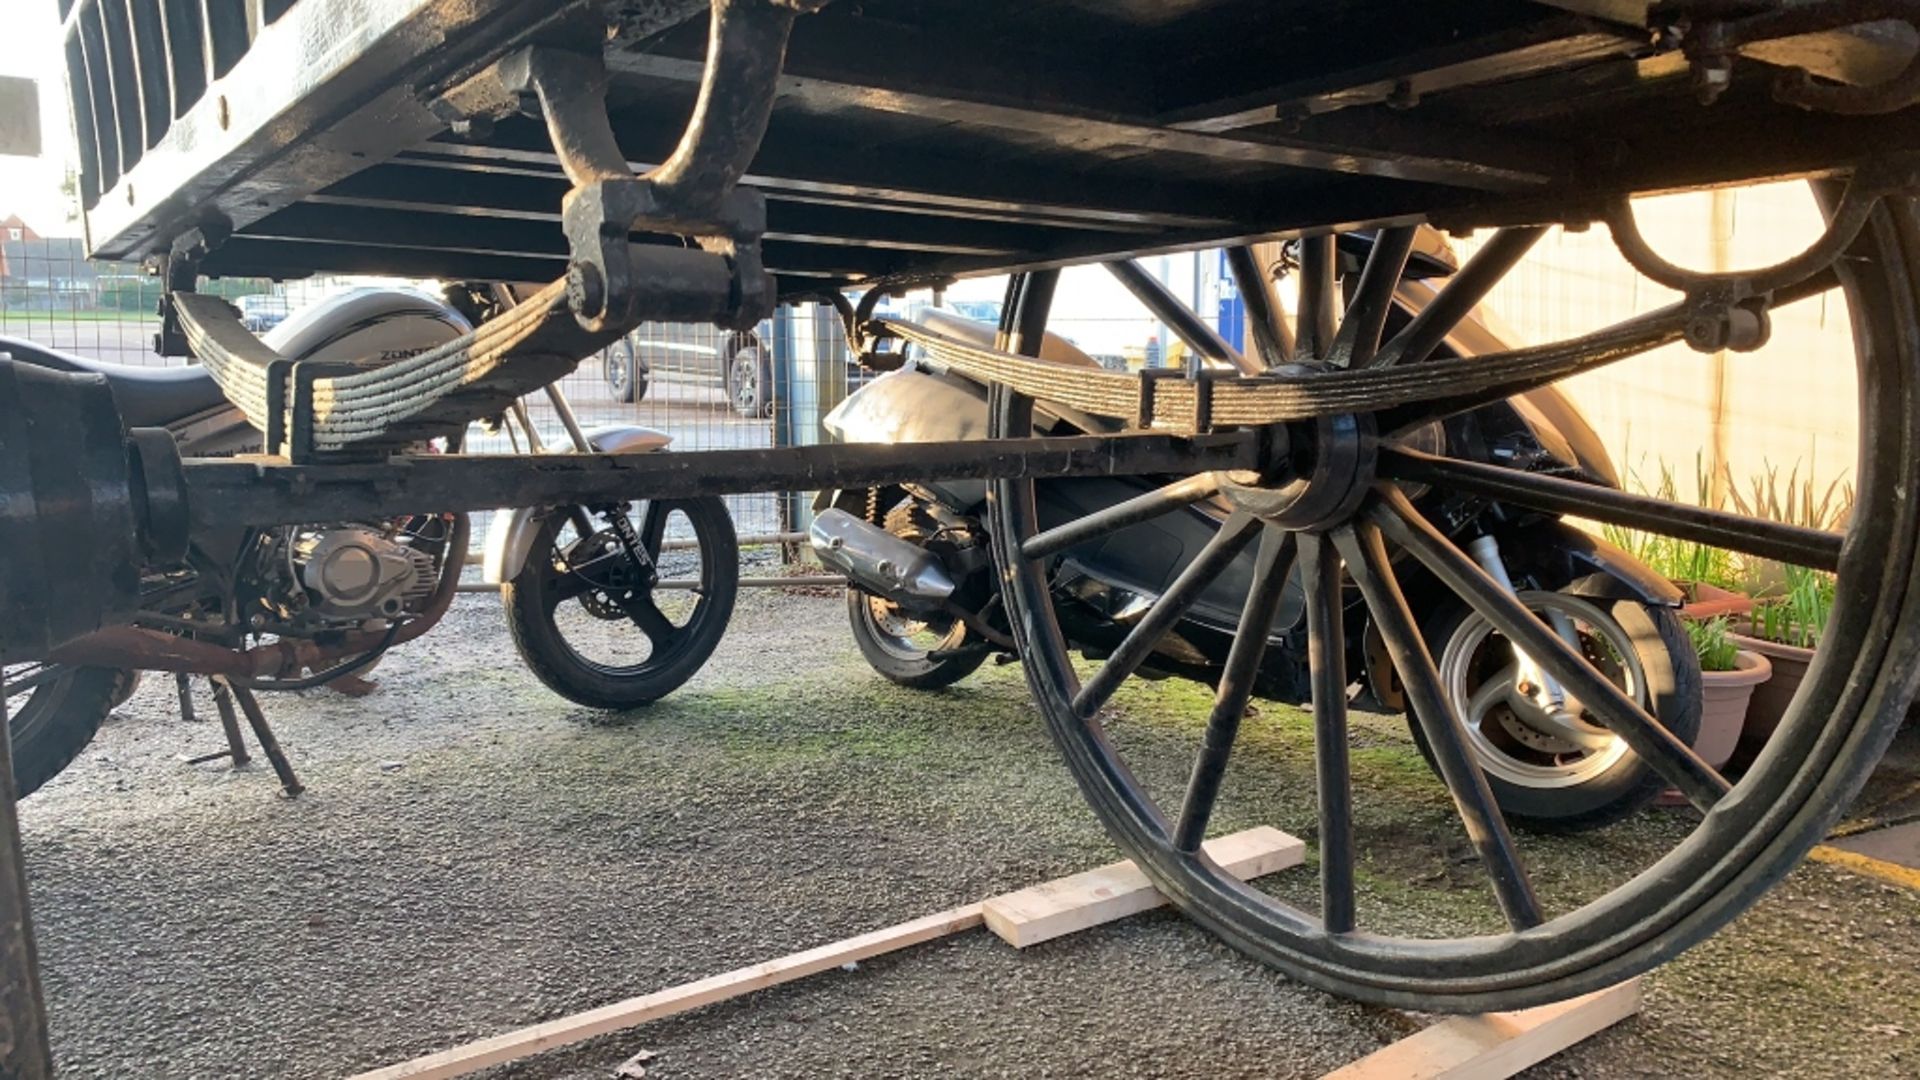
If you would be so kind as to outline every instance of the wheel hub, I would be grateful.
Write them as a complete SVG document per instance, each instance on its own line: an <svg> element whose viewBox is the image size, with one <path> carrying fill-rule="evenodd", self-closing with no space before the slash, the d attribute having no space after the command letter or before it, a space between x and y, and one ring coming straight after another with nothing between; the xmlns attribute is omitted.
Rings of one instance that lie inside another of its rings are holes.
<svg viewBox="0 0 1920 1080"><path fill-rule="evenodd" d="M1296 530L1326 530L1352 517L1376 479L1377 453L1376 426L1370 413L1340 413L1282 425L1275 430L1273 462L1262 472L1235 471L1218 474L1222 493L1238 508L1280 526ZM1278 370L1288 375L1323 369L1325 365L1292 364Z"/></svg>

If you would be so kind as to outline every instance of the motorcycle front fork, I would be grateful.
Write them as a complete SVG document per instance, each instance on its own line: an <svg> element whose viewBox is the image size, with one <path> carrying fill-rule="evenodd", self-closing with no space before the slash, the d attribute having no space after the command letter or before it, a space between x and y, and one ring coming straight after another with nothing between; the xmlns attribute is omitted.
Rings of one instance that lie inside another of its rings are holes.
<svg viewBox="0 0 1920 1080"><path fill-rule="evenodd" d="M1550 716L1559 717L1578 710L1570 709L1566 693L1558 682L1538 667L1534 660L1515 645L1512 650L1515 661L1515 685L1518 692L1529 697ZM1503 590L1517 597L1518 592L1505 566L1497 540L1490 533L1470 541L1467 546L1470 555ZM1548 620L1562 639L1578 652L1581 647L1578 632L1571 618L1563 612L1555 610L1546 613Z"/></svg>

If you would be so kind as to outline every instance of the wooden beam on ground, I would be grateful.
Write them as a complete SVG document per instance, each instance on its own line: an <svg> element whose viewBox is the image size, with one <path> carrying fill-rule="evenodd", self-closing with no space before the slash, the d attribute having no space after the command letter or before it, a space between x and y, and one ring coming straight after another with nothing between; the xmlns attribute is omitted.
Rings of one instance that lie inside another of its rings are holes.
<svg viewBox="0 0 1920 1080"><path fill-rule="evenodd" d="M846 964L985 925L1018 948L1162 906L1166 902L1132 863L1125 861L715 976L532 1025L358 1075L349 1080L444 1080L792 981ZM1512 1076L1638 1011L1641 999L1638 979L1581 998L1524 1011L1448 1018L1328 1075L1323 1080L1491 1080ZM1205 853L1230 873L1245 880L1300 864L1305 843L1275 828L1264 826L1206 841Z"/></svg>
<svg viewBox="0 0 1920 1080"><path fill-rule="evenodd" d="M350 1080L441 1080L634 1026L980 926L983 922L983 903L974 903L744 968L539 1023L357 1075ZM1084 910L1072 915L1077 930L1165 903L1130 862L1124 862L1051 883L1053 897L1079 896ZM1271 827L1261 827L1206 842L1208 853L1243 879L1300 863L1305 844ZM1098 875L1120 891L1112 895L1100 895L1098 885L1066 886ZM1046 885L994 899L1000 901L1049 889ZM1058 926L1060 914L1047 915L1046 926Z"/></svg>
<svg viewBox="0 0 1920 1080"><path fill-rule="evenodd" d="M992 898L982 904L987 928L1018 949L1164 905L1167 901L1131 861L1124 861ZM1297 865L1304 860L1305 842L1268 825L1205 841L1202 850L1228 873L1245 880Z"/></svg>
<svg viewBox="0 0 1920 1080"><path fill-rule="evenodd" d="M1634 978L1612 987L1571 1000L1521 1011L1450 1017L1324 1076L1322 1080L1502 1080L1546 1059L1640 1011L1642 999L1640 978Z"/></svg>
<svg viewBox="0 0 1920 1080"><path fill-rule="evenodd" d="M730 972L525 1027L358 1075L351 1080L432 1080L454 1077L766 988L982 925L980 904L974 903Z"/></svg>

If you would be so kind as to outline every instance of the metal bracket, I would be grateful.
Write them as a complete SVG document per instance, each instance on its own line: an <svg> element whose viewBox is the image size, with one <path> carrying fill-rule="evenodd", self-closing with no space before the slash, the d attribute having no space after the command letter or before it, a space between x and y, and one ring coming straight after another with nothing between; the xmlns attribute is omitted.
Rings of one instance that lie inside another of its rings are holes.
<svg viewBox="0 0 1920 1080"><path fill-rule="evenodd" d="M1751 351L1764 345L1771 331L1767 312L1775 293L1795 288L1829 269L1852 245L1884 197L1920 189L1920 156L1898 153L1858 165L1840 197L1830 206L1826 231L1802 252L1777 264L1749 270L1703 273L1681 267L1658 255L1639 230L1629 200L1623 197L1608 204L1602 214L1618 250L1633 269L1656 283L1685 294L1688 316L1683 333L1689 345L1699 351Z"/></svg>
<svg viewBox="0 0 1920 1080"><path fill-rule="evenodd" d="M1696 17L1682 29L1682 48L1692 66L1697 96L1702 104L1711 105L1731 86L1734 59L1746 47L1779 39L1824 32L1881 21L1899 21L1920 31L1920 0L1809 0L1731 18ZM1877 115L1896 111L1920 102L1920 56L1916 56L1899 73L1872 85L1856 86L1833 82L1818 82L1805 70L1784 71L1773 87L1775 100L1805 109L1844 115Z"/></svg>
<svg viewBox="0 0 1920 1080"><path fill-rule="evenodd" d="M559 161L574 186L563 202L563 227L569 243L568 302L579 322L589 331L624 330L647 318L675 321L709 321L728 329L749 329L772 312L776 287L761 261L760 240L765 230L765 203L759 192L736 187L764 134L792 21L797 12L816 8L825 0L717 0L712 6L709 55L694 112L673 155L644 176L635 177L621 152L606 111L607 74L602 53L534 45L505 58L492 72L503 90L544 117ZM631 243L635 230L692 237L700 250Z"/></svg>
<svg viewBox="0 0 1920 1080"><path fill-rule="evenodd" d="M1138 391L1135 424L1143 430L1150 430L1153 426L1158 382L1164 379L1183 379L1186 373L1182 369L1164 368L1147 368L1138 372Z"/></svg>
<svg viewBox="0 0 1920 1080"><path fill-rule="evenodd" d="M287 440L287 408L286 389L294 362L285 358L270 360L264 367L266 386L266 427L264 443L265 453L274 456L285 456Z"/></svg>
<svg viewBox="0 0 1920 1080"><path fill-rule="evenodd" d="M161 318L161 328L153 337L154 353L165 357L186 357L191 355L184 332L171 300L173 293L196 291L200 264L204 258L223 243L231 235L231 225L223 218L214 218L185 232L175 239L167 255L150 257L142 266L146 273L161 279L163 289L157 312Z"/></svg>
<svg viewBox="0 0 1920 1080"><path fill-rule="evenodd" d="M363 366L351 363L305 361L290 363L290 378L292 398L286 414L289 418L289 428L285 442L285 456L294 464L312 464L317 458L313 429L315 421L314 384L320 378L336 378L366 370Z"/></svg>
<svg viewBox="0 0 1920 1080"><path fill-rule="evenodd" d="M1213 425L1213 402L1215 386L1222 381L1232 381L1242 378L1237 372L1190 366L1183 368L1149 368L1137 372L1138 392L1135 421L1137 426L1144 430L1153 428L1158 383L1165 380L1175 380L1190 383L1194 389L1194 409L1190 422L1190 432L1195 435L1212 433Z"/></svg>
<svg viewBox="0 0 1920 1080"><path fill-rule="evenodd" d="M1726 349L1737 352L1751 352L1763 347L1770 338L1771 324L1768 309L1772 301L1771 293L1750 293L1741 281L1711 283L1694 288L1686 297L1687 316L1683 330L1684 340L1694 350L1705 353Z"/></svg>

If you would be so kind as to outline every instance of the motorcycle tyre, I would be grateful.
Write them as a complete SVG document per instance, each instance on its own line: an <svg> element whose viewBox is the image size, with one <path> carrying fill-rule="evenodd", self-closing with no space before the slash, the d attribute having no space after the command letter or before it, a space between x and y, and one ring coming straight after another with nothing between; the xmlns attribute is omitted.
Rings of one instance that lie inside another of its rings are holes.
<svg viewBox="0 0 1920 1080"><path fill-rule="evenodd" d="M878 637L880 632L872 614L869 594L850 587L846 592L850 626L857 646L870 667L889 681L906 688L921 690L939 690L958 683L977 671L988 658L989 650L975 642L960 647L937 659L925 654L918 660L909 660L888 650Z"/></svg>
<svg viewBox="0 0 1920 1080"><path fill-rule="evenodd" d="M549 689L573 702L590 708L619 711L648 705L683 685L703 667L727 630L738 589L738 545L732 519L723 501L713 495L685 500L662 500L687 515L700 541L702 566L713 572L691 635L663 662L656 664L651 656L632 672L607 671L585 661L568 645L555 622L547 616L543 596L547 581L544 562L552 548L562 515L550 514L535 538L532 556L518 576L503 585L502 594L510 636L527 667Z"/></svg>
<svg viewBox="0 0 1920 1080"><path fill-rule="evenodd" d="M17 710L10 706L7 719L16 798L25 798L63 771L92 740L100 726L137 673L108 668L87 667L75 669L70 676L36 689Z"/></svg>
<svg viewBox="0 0 1920 1080"><path fill-rule="evenodd" d="M1667 789L1666 781L1630 752L1602 774L1575 785L1547 788L1519 785L1486 771L1485 775L1501 809L1510 820L1541 831L1566 833L1583 832L1613 824L1641 810ZM1670 609L1652 608L1635 600L1614 601L1608 612L1632 641L1647 681L1655 718L1690 746L1698 734L1701 716L1701 675L1693 646L1679 615ZM1462 604L1450 604L1429 620L1425 635L1430 652L1437 658L1471 611ZM1419 720L1409 706L1405 716L1415 742L1430 768L1438 775L1438 767Z"/></svg>

